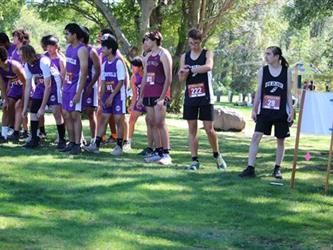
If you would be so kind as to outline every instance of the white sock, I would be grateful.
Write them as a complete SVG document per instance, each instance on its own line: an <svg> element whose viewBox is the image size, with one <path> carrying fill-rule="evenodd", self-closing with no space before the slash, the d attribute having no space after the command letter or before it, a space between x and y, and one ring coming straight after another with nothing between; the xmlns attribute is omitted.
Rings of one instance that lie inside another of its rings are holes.
<svg viewBox="0 0 333 250"><path fill-rule="evenodd" d="M2 126L1 133L2 137L3 136L6 140L8 136L8 126Z"/></svg>
<svg viewBox="0 0 333 250"><path fill-rule="evenodd" d="M132 138L129 138L128 141L128 142L131 146L132 142Z"/></svg>

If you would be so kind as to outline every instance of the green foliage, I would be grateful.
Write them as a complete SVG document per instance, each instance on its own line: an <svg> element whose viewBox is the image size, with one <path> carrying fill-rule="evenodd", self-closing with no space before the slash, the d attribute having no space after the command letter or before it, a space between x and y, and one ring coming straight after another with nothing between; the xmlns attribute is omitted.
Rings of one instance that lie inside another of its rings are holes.
<svg viewBox="0 0 333 250"><path fill-rule="evenodd" d="M15 21L19 16L20 15L20 11L24 1L22 0L13 0L9 1L1 1L0 4L0 31L8 32L8 36L12 30L12 26Z"/></svg>

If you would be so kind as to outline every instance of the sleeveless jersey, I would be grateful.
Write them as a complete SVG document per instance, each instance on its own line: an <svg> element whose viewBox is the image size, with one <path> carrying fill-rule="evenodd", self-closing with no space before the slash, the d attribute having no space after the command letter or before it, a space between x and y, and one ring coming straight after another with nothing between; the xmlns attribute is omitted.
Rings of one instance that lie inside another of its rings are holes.
<svg viewBox="0 0 333 250"><path fill-rule="evenodd" d="M63 89L64 92L76 93L77 89L77 85L79 84L80 76L80 61L78 56L78 52L80 48L84 46L81 42L76 48L72 47L72 45L69 45L66 50L66 72Z"/></svg>
<svg viewBox="0 0 333 250"><path fill-rule="evenodd" d="M281 72L277 77L272 76L269 70L268 64L263 69L263 74L261 92L261 99L260 112L259 114L264 116L271 120L286 119L287 117L287 100L288 78L288 67L282 67Z"/></svg>
<svg viewBox="0 0 333 250"><path fill-rule="evenodd" d="M214 104L213 97L212 77L212 73L211 71L204 73L189 74L186 80L186 85L185 94L184 105L193 106L200 106L205 105ZM203 49L199 56L196 60L192 60L190 56L190 51L185 54L185 65L189 65L192 69L206 64L206 58L207 50Z"/></svg>

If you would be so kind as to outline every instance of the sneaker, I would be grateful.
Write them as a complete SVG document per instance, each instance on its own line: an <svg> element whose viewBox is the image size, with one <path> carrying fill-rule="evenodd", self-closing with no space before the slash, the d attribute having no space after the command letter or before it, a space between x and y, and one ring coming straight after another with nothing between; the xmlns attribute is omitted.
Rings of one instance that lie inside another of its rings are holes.
<svg viewBox="0 0 333 250"><path fill-rule="evenodd" d="M28 139L26 138L30 137L30 133L26 131L23 131L20 135L21 138L24 139Z"/></svg>
<svg viewBox="0 0 333 250"><path fill-rule="evenodd" d="M144 161L147 163L159 161L162 157L156 152L153 153L144 158Z"/></svg>
<svg viewBox="0 0 333 250"><path fill-rule="evenodd" d="M282 174L280 168L274 168L274 170L272 176L276 178L277 179L282 179Z"/></svg>
<svg viewBox="0 0 333 250"><path fill-rule="evenodd" d="M142 150L142 151L138 153L138 155L142 155L142 156L146 157L149 155L147 154L152 154L154 152L151 148L147 147L146 148Z"/></svg>
<svg viewBox="0 0 333 250"><path fill-rule="evenodd" d="M127 142L123 144L123 151L126 152L130 151L132 148L131 149L131 144L128 142Z"/></svg>
<svg viewBox="0 0 333 250"><path fill-rule="evenodd" d="M201 164L197 161L192 161L192 164L191 165L186 167L185 170L190 170L195 171L199 169L200 165Z"/></svg>
<svg viewBox="0 0 333 250"><path fill-rule="evenodd" d="M99 149L96 145L95 143L90 143L89 146L83 146L83 149L88 152L97 154L100 153Z"/></svg>
<svg viewBox="0 0 333 250"><path fill-rule="evenodd" d="M57 148L59 150L65 149L66 147L66 140L61 140L59 139L57 143L56 149Z"/></svg>
<svg viewBox="0 0 333 250"><path fill-rule="evenodd" d="M14 132L12 135L8 136L8 140L9 140L14 143L18 143L19 141L19 135L15 135Z"/></svg>
<svg viewBox="0 0 333 250"><path fill-rule="evenodd" d="M41 132L39 132L38 137L43 140L45 140L47 137L47 135ZM23 136L24 136L24 135L23 134Z"/></svg>
<svg viewBox="0 0 333 250"><path fill-rule="evenodd" d="M23 145L22 147L28 149L34 149L38 147L39 147L39 139L37 140L31 140Z"/></svg>
<svg viewBox="0 0 333 250"><path fill-rule="evenodd" d="M222 156L220 153L219 155L216 159L216 164L218 169L225 169L227 168L227 164L226 163L222 157Z"/></svg>
<svg viewBox="0 0 333 250"><path fill-rule="evenodd" d="M171 165L172 163L172 159L169 154L163 154L162 158L158 161L161 165Z"/></svg>
<svg viewBox="0 0 333 250"><path fill-rule="evenodd" d="M107 145L108 144L114 144L118 141L116 139L111 136L106 140Z"/></svg>
<svg viewBox="0 0 333 250"><path fill-rule="evenodd" d="M119 156L123 154L123 149L118 145L117 144L111 152L111 155L115 156Z"/></svg>
<svg viewBox="0 0 333 250"><path fill-rule="evenodd" d="M59 150L59 152L70 152L71 151L73 146L74 146L74 143L73 142L69 142L66 146L65 148Z"/></svg>
<svg viewBox="0 0 333 250"><path fill-rule="evenodd" d="M70 155L79 155L81 152L81 146L77 144L74 144L72 147L72 148L69 152Z"/></svg>
<svg viewBox="0 0 333 250"><path fill-rule="evenodd" d="M240 174L238 175L241 177L254 177L256 176L255 171L253 167L248 167Z"/></svg>
<svg viewBox="0 0 333 250"><path fill-rule="evenodd" d="M6 139L2 136L0 136L0 144L7 143L8 141L8 139Z"/></svg>

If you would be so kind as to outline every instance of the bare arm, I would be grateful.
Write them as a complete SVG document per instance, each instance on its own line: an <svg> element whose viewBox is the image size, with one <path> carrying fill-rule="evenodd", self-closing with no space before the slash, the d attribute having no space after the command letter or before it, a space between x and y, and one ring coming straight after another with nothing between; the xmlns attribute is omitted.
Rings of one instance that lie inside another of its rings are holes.
<svg viewBox="0 0 333 250"><path fill-rule="evenodd" d="M213 68L213 53L211 51L207 51L206 54L206 62L205 64L192 69L191 68L192 73L205 73L211 71Z"/></svg>
<svg viewBox="0 0 333 250"><path fill-rule="evenodd" d="M147 60L148 56L147 55L144 59L143 57L143 66L144 66L143 70L144 72L142 80L140 92L140 96L138 97L140 97L139 102L140 104L140 100L144 99L143 98L144 93L144 89L146 84L147 66Z"/></svg>
<svg viewBox="0 0 333 250"><path fill-rule="evenodd" d="M134 106L137 99L137 88L135 82L136 84L136 78L134 73L131 78L131 85L132 91L131 106Z"/></svg>
<svg viewBox="0 0 333 250"><path fill-rule="evenodd" d="M60 71L61 81L63 85L63 83L65 78L66 70L66 62L65 58L61 56L59 61L60 67Z"/></svg>
<svg viewBox="0 0 333 250"><path fill-rule="evenodd" d="M290 112L288 119L289 123L290 122L293 120L294 114L294 108L292 102L292 73L290 69L288 69L288 75L287 82L288 86L287 93L287 104L289 108Z"/></svg>
<svg viewBox="0 0 333 250"><path fill-rule="evenodd" d="M95 73L88 87L88 88L92 88L93 86L98 80L100 76L101 72L101 66L100 59L98 55L96 50L94 49L93 48L90 52L90 58L91 58L93 62L93 66L95 70Z"/></svg>
<svg viewBox="0 0 333 250"><path fill-rule="evenodd" d="M180 82L185 82L187 78L189 73L189 69L187 68L185 68L185 54L183 54L180 59L180 68L178 73L179 81Z"/></svg>
<svg viewBox="0 0 333 250"><path fill-rule="evenodd" d="M256 121L258 112L259 105L261 100L260 100L262 88L262 82L263 72L263 68L260 68L259 72L258 70L258 84L257 91L256 91L253 105L252 114L252 118L255 122Z"/></svg>
<svg viewBox="0 0 333 250"><path fill-rule="evenodd" d="M164 52L162 56L161 57L161 62L162 62L165 75L165 81L162 92L160 98L156 102L164 100L168 89L169 89L170 86L172 81L172 59L170 54L165 49Z"/></svg>
<svg viewBox="0 0 333 250"><path fill-rule="evenodd" d="M80 71L79 86L76 94L74 97L73 101L75 104L79 102L81 98L81 95L85 85L88 73L88 60L89 54L87 48L83 46L83 47L80 48L78 52L78 56L80 61Z"/></svg>

